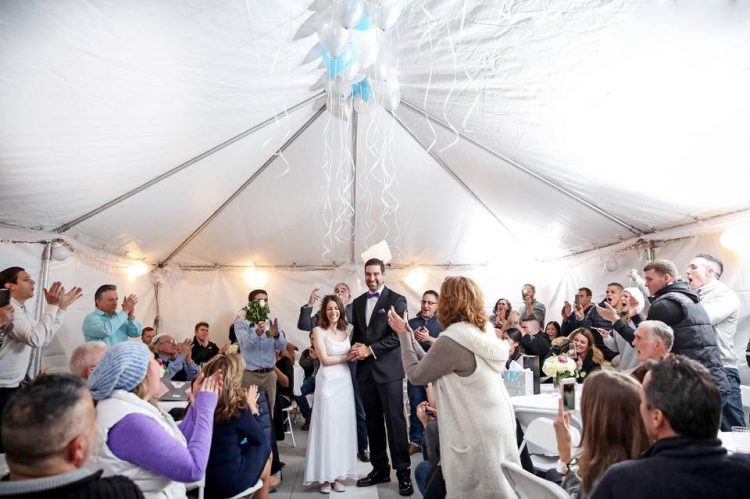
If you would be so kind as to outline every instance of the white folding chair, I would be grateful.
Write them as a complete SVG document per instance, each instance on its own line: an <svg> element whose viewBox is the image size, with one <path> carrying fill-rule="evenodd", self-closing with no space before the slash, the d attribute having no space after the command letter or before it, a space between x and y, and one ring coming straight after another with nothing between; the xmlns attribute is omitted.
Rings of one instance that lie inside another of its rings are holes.
<svg viewBox="0 0 750 499"><path fill-rule="evenodd" d="M204 499L205 487L205 477L197 482L190 483L186 484L186 491L192 490L198 488L198 499Z"/></svg>
<svg viewBox="0 0 750 499"><path fill-rule="evenodd" d="M750 425L748 422L750 419L750 386L742 385L740 386L741 396L742 402L745 419L744 423L747 425Z"/></svg>
<svg viewBox="0 0 750 499"><path fill-rule="evenodd" d="M293 383L292 389L293 397L293 409L292 414L293 416L292 421L296 423L298 414L300 413L299 408L296 402L296 398L301 396L301 390L302 384L304 380L304 369L298 364L294 364Z"/></svg>
<svg viewBox="0 0 750 499"><path fill-rule="evenodd" d="M297 404L293 401L291 405L281 410L284 414L284 420L283 425L285 429L283 434L289 434L291 437L293 447L296 447L295 437L294 436L292 419L291 412Z"/></svg>
<svg viewBox="0 0 750 499"><path fill-rule="evenodd" d="M530 447L530 457L535 470L546 472L551 469L555 469L558 457L556 436L552 420L547 418L542 417L533 420L527 427L524 434L524 439L519 448L519 453L527 444L533 444L539 452L532 453ZM574 448L578 446L580 442L580 432L574 427L570 427L571 443Z"/></svg>
<svg viewBox="0 0 750 499"><path fill-rule="evenodd" d="M251 496L251 495L262 487L262 481L258 480L255 485L231 497L226 499L239 499Z"/></svg>
<svg viewBox="0 0 750 499"><path fill-rule="evenodd" d="M525 408L521 409L515 409L515 415L518 420L522 430L525 432L531 422L538 418L543 417L553 420L557 417L557 410L545 409L540 409ZM578 430L579 436L582 432L582 423L575 413L571 417L571 427ZM530 454L545 454L545 452L534 444L530 442L528 444L528 449Z"/></svg>
<svg viewBox="0 0 750 499"><path fill-rule="evenodd" d="M502 463L501 468L504 475L509 482L516 493L519 499L570 499L570 496L561 487L550 481L545 480L526 471L521 467L515 464L509 463Z"/></svg>

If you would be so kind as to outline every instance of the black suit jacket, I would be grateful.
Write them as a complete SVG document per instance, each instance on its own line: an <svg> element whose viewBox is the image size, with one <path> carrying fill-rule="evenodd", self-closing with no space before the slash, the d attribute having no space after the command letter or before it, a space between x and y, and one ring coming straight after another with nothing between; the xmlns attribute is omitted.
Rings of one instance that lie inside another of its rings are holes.
<svg viewBox="0 0 750 499"><path fill-rule="evenodd" d="M376 383L385 383L404 379L404 372L400 349L400 342L396 334L389 326L387 320L387 313L392 306L401 317L408 306L406 300L402 295L384 287L374 309L368 326L366 320L367 293L356 298L353 303L353 322L352 343L361 343L370 347L375 355L358 362L357 371L357 380L365 380L371 376Z"/></svg>

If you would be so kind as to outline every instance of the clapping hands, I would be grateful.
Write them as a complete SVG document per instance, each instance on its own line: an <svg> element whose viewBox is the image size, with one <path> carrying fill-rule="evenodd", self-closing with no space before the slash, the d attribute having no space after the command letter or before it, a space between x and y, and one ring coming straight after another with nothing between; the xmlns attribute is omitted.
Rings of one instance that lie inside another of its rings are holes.
<svg viewBox="0 0 750 499"><path fill-rule="evenodd" d="M82 288L78 287L73 287L70 291L66 292L65 289L60 281L54 281L49 289L45 288L43 290L46 301L48 305L57 305L61 310L65 310L74 302L82 296Z"/></svg>
<svg viewBox="0 0 750 499"><path fill-rule="evenodd" d="M248 407L252 413L256 415L260 413L257 403L259 398L258 385L250 385L247 389L246 399Z"/></svg>

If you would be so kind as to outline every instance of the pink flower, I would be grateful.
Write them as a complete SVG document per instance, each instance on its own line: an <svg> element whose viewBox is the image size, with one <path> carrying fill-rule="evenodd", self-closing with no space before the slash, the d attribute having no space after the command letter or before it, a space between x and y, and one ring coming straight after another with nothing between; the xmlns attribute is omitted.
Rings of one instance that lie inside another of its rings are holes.
<svg viewBox="0 0 750 499"><path fill-rule="evenodd" d="M558 361L562 363L567 363L568 360L567 357L561 355L561 356L558 357Z"/></svg>

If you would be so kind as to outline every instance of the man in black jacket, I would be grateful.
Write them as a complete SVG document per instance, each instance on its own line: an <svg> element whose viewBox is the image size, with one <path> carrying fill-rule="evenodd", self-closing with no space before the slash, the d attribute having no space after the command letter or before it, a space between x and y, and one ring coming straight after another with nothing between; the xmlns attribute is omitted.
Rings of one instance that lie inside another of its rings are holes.
<svg viewBox="0 0 750 499"><path fill-rule="evenodd" d="M647 320L660 320L672 328L674 333L674 341L672 353L686 356L698 362L708 369L721 395L723 404L731 390L721 364L719 352L711 322L705 310L699 303L699 297L694 291L690 290L686 282L677 280L679 272L673 262L666 260L657 260L648 264L644 268L646 285L652 295ZM635 330L618 317L616 310L607 303L606 308L597 306L597 312L603 319L613 321L614 329L625 339L632 344ZM631 316L636 315L639 311L632 303L628 310Z"/></svg>
<svg viewBox="0 0 750 499"><path fill-rule="evenodd" d="M387 315L391 307L401 317L407 309L405 297L385 287L385 267L383 262L377 259L369 259L365 265L365 281L369 291L353 301L353 321L352 346L347 359L357 361L357 379L365 409L368 435L373 470L364 478L358 480L357 486L368 486L390 481L390 469L386 447L386 428L391 459L398 478L400 495L409 495L413 493L403 395L403 380L405 375L401 358L399 338L388 324Z"/></svg>
<svg viewBox="0 0 750 499"><path fill-rule="evenodd" d="M648 434L655 442L642 458L621 462L610 467L594 490L592 499L609 499L650 497L664 499L721 497L725 499L746 498L750 490L750 455L739 453L729 455L717 436L721 416L721 399L709 372L700 364L682 356L670 355L661 361L650 365L642 386L640 412Z"/></svg>
<svg viewBox="0 0 750 499"><path fill-rule="evenodd" d="M92 472L84 468L94 449L97 436L95 410L92 397L82 380L72 375L64 374L51 374L37 378L31 386L23 388L12 396L3 413L2 429L7 462L11 473L0 481L0 497L83 499L91 498L116 499L144 498L141 491L129 478L118 476L102 478L102 470Z"/></svg>

